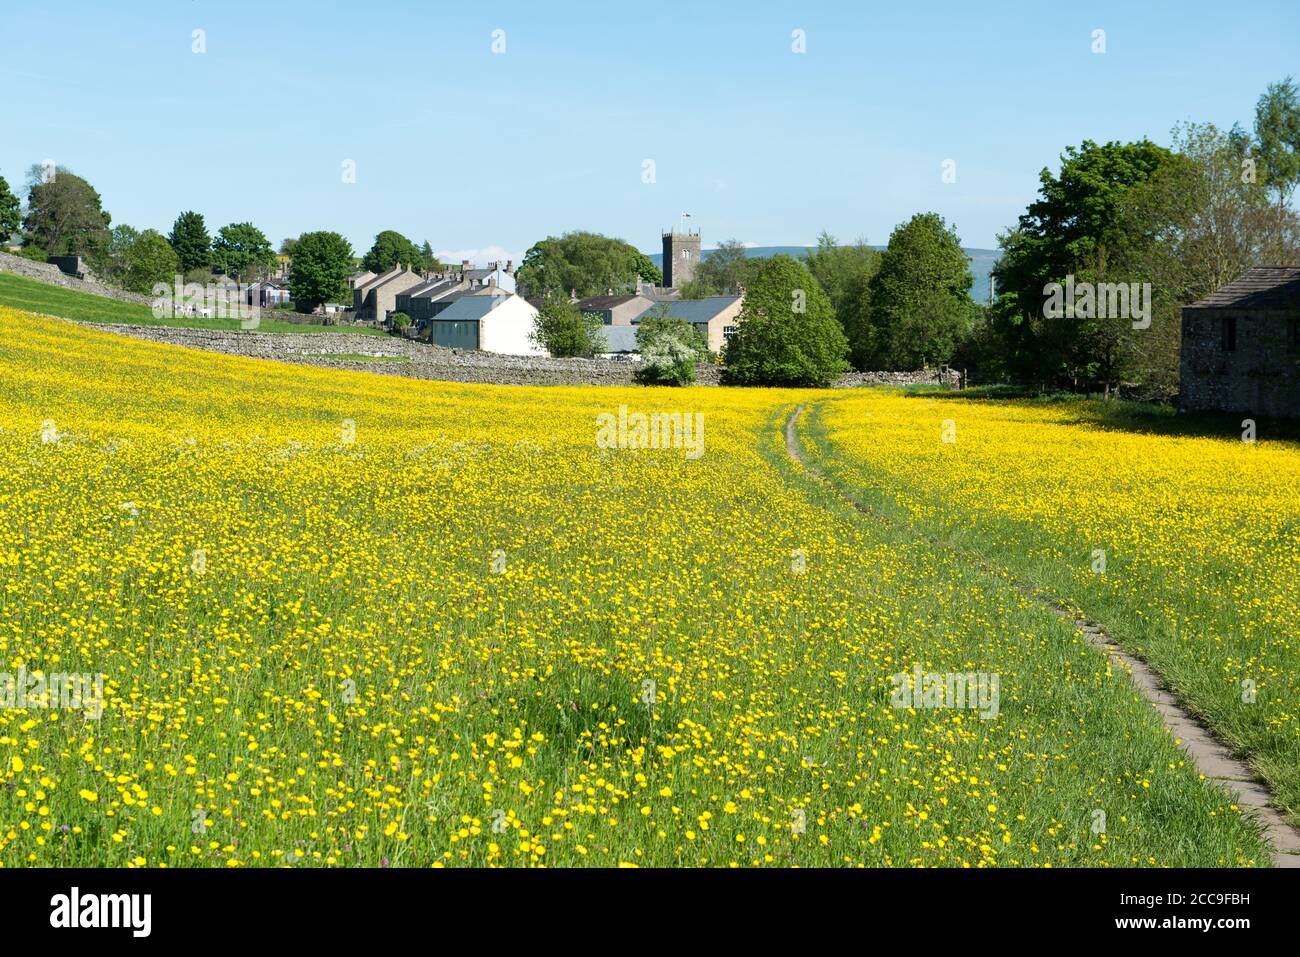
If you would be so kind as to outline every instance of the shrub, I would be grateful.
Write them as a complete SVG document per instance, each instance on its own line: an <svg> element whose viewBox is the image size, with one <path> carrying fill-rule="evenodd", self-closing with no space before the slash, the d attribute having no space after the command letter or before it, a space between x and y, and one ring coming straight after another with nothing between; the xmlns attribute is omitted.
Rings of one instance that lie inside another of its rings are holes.
<svg viewBox="0 0 1300 957"><path fill-rule="evenodd" d="M637 332L637 341L643 364L636 374L637 380L643 384L688 385L695 381L697 364L709 356L706 339L696 328L683 319L667 316L662 313L642 319Z"/></svg>

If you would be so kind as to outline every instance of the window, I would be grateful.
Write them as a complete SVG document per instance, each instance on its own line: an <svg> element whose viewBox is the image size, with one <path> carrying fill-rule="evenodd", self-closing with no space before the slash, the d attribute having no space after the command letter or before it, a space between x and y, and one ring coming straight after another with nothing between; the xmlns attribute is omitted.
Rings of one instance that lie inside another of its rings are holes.
<svg viewBox="0 0 1300 957"><path fill-rule="evenodd" d="M1223 352L1232 352L1236 351L1236 341L1237 325L1235 315L1221 318L1221 343Z"/></svg>
<svg viewBox="0 0 1300 957"><path fill-rule="evenodd" d="M736 325L728 325L723 328L723 332L724 340L730 340L736 333Z"/></svg>

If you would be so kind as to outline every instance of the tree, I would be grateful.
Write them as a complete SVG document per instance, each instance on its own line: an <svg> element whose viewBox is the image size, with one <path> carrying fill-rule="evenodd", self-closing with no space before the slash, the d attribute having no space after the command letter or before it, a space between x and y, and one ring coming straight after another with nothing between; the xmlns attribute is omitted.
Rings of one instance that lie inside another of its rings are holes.
<svg viewBox="0 0 1300 957"><path fill-rule="evenodd" d="M946 362L969 330L975 307L968 292L974 280L968 269L968 259L955 232L937 213L916 214L909 222L895 229L870 286L870 304L866 328L856 330L866 338L854 344L855 352L877 369L908 370Z"/></svg>
<svg viewBox="0 0 1300 957"><path fill-rule="evenodd" d="M516 274L517 285L530 297L547 297L553 294L564 295L574 292L580 297L605 294L610 289L630 291L638 275L645 281L661 285L662 273L645 255L624 241L588 232L570 232L558 237L550 237L535 244L528 250Z"/></svg>
<svg viewBox="0 0 1300 957"><path fill-rule="evenodd" d="M825 386L847 369L848 345L830 302L806 266L784 254L764 260L747 291L735 333L724 348L725 379L729 382L746 385L800 386Z"/></svg>
<svg viewBox="0 0 1300 957"><path fill-rule="evenodd" d="M1257 150L1263 167L1264 179L1268 189L1275 194L1279 235L1283 225L1286 211L1300 181L1300 94L1291 76L1279 83L1270 84L1257 103L1255 123L1255 135L1258 142Z"/></svg>
<svg viewBox="0 0 1300 957"><path fill-rule="evenodd" d="M999 293L989 312L995 335L1000 339L1007 372L1016 378L1067 383L1077 376L1078 328L1072 321L1048 322L1044 318L1045 286L1079 270L1095 256L1106 232L1113 228L1118 208L1126 192L1150 178L1172 155L1170 151L1145 139L1134 143L1111 142L1100 146L1088 139L1079 148L1068 147L1062 155L1060 173L1055 176L1045 167L1040 173L1039 196L1020 218L1017 227L998 238L1002 256L993 271Z"/></svg>
<svg viewBox="0 0 1300 957"><path fill-rule="evenodd" d="M22 224L20 202L17 196L12 192L8 183L3 176L0 176L0 245L5 243L18 232Z"/></svg>
<svg viewBox="0 0 1300 957"><path fill-rule="evenodd" d="M442 268L442 264L438 259L430 243L426 239L420 248L420 253L421 261L425 270L430 271L436 271Z"/></svg>
<svg viewBox="0 0 1300 957"><path fill-rule="evenodd" d="M686 385L695 381L697 364L710 356L706 337L690 323L681 318L668 315L666 306L661 305L640 320L636 335L637 345L643 361L637 375L638 380L645 384Z"/></svg>
<svg viewBox="0 0 1300 957"><path fill-rule="evenodd" d="M94 273L111 285L125 286L131 249L140 237L140 232L127 224L119 224L110 231L107 239L97 248L89 259L89 263Z"/></svg>
<svg viewBox="0 0 1300 957"><path fill-rule="evenodd" d="M212 261L212 241L207 230L203 215L193 211L181 212L175 221L168 239L176 253L182 274L195 269L210 268Z"/></svg>
<svg viewBox="0 0 1300 957"><path fill-rule="evenodd" d="M865 238L861 238L852 246L840 246L834 236L823 230L819 236L817 248L806 254L805 263L829 298L838 316L845 307L851 292L862 284L864 278L868 282L878 269L881 261L881 253L867 245Z"/></svg>
<svg viewBox="0 0 1300 957"><path fill-rule="evenodd" d="M100 195L87 181L60 166L49 176L47 169L38 164L33 166L29 172L28 210L23 225L29 243L43 248L51 255L76 255L90 258L107 241L111 216L103 210Z"/></svg>
<svg viewBox="0 0 1300 957"><path fill-rule="evenodd" d="M1128 191L1119 205L1114 223L1083 271L1085 278L1106 282L1149 283L1152 298L1149 328L1135 329L1124 318L1081 320L1088 362L1083 371L1106 388L1121 381L1139 388L1139 393L1150 398L1167 398L1177 393L1182 305L1198 300L1241 276L1249 267L1262 263L1300 262L1300 216L1286 208L1280 220L1263 185L1243 176L1243 162L1255 146L1237 127L1224 133L1211 123L1176 125L1171 136L1176 154L1143 183Z"/></svg>
<svg viewBox="0 0 1300 957"><path fill-rule="evenodd" d="M700 299L708 296L735 295L743 288L761 265L761 260L749 258L744 244L735 238L724 241L702 258L696 267L694 278L681 286L680 297L686 299Z"/></svg>
<svg viewBox="0 0 1300 957"><path fill-rule="evenodd" d="M283 256L292 257L296 249L299 239L292 237L288 237L283 240L279 249L279 254Z"/></svg>
<svg viewBox="0 0 1300 957"><path fill-rule="evenodd" d="M598 314L582 312L563 295L552 293L546 300L538 312L531 337L533 341L544 348L554 357L589 357L604 348L604 339L600 331L604 322Z"/></svg>
<svg viewBox="0 0 1300 957"><path fill-rule="evenodd" d="M353 270L353 250L349 242L339 234L330 230L304 233L295 243L289 274L289 283L297 312L310 312L323 303L346 301L348 287L347 281Z"/></svg>
<svg viewBox="0 0 1300 957"><path fill-rule="evenodd" d="M397 231L387 230L377 234L373 245L362 261L362 265L365 270L378 274L390 271L399 263L409 269L419 269L424 261L420 250L407 238Z"/></svg>
<svg viewBox="0 0 1300 957"><path fill-rule="evenodd" d="M260 269L268 270L274 266L276 259L273 249L265 234L250 223L233 223L222 227L213 242L212 262L214 270L237 280L241 280Z"/></svg>
<svg viewBox="0 0 1300 957"><path fill-rule="evenodd" d="M126 252L126 265L121 284L125 289L142 294L149 294L156 283L172 283L179 268L179 257L169 240L154 229L146 229L138 235Z"/></svg>
<svg viewBox="0 0 1300 957"><path fill-rule="evenodd" d="M862 349L870 340L869 327L871 282L880 267L881 253L867 245L864 237L851 246L842 246L825 230L819 235L817 248L806 255L805 262L830 300L851 347L850 361L855 368L866 369L872 360Z"/></svg>

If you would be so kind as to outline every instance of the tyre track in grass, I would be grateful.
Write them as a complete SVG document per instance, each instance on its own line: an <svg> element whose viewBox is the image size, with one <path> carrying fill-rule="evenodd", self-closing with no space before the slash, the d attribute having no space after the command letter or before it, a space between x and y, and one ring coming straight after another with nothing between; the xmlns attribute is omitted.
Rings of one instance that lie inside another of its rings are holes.
<svg viewBox="0 0 1300 957"><path fill-rule="evenodd" d="M1205 726L1197 721L1165 687L1161 677L1144 662L1124 652L1107 635L1102 625L1083 616L1060 598L1045 594L1042 589L1017 579L979 555L914 529L909 529L935 546L959 553L963 559L1006 581L1041 607L1060 618L1070 621L1085 638L1131 678L1132 683L1158 714L1200 773L1222 787L1236 803L1256 820L1273 849L1273 864L1285 868L1300 868L1300 831L1290 825L1276 808L1273 794L1264 782ZM811 477L847 500L860 514L901 527L903 523L858 500L812 465L804 458L797 425L808 404L800 403L785 423L785 452Z"/></svg>

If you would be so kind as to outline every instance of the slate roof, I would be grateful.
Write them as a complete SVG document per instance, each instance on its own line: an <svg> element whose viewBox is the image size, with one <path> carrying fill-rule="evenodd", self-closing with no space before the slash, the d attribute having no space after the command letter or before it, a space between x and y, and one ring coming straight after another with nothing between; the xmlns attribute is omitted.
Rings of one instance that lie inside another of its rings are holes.
<svg viewBox="0 0 1300 957"><path fill-rule="evenodd" d="M601 311L611 309L625 304L639 297L630 294L622 295L604 295L588 297L579 300L576 304L581 311Z"/></svg>
<svg viewBox="0 0 1300 957"><path fill-rule="evenodd" d="M481 296L464 295L460 297L451 305L430 320L434 322L449 321L478 321L511 297Z"/></svg>
<svg viewBox="0 0 1300 957"><path fill-rule="evenodd" d="M460 289L461 285L458 281L449 279L439 279L435 280L427 280L423 283L408 290L406 294L414 298L425 298L436 300L443 298L446 294Z"/></svg>
<svg viewBox="0 0 1300 957"><path fill-rule="evenodd" d="M603 325L599 331L607 344L599 351L603 353L623 353L640 352L636 340L636 334L637 330L635 326L625 326Z"/></svg>
<svg viewBox="0 0 1300 957"><path fill-rule="evenodd" d="M740 296L716 296L695 300L676 300L656 303L638 316L636 321L644 320L648 316L664 312L670 317L683 319L693 324L706 323L719 314L739 301Z"/></svg>
<svg viewBox="0 0 1300 957"><path fill-rule="evenodd" d="M1300 307L1300 266L1258 266L1248 270L1238 279L1222 287L1208 296L1186 307L1193 309L1283 309Z"/></svg>

